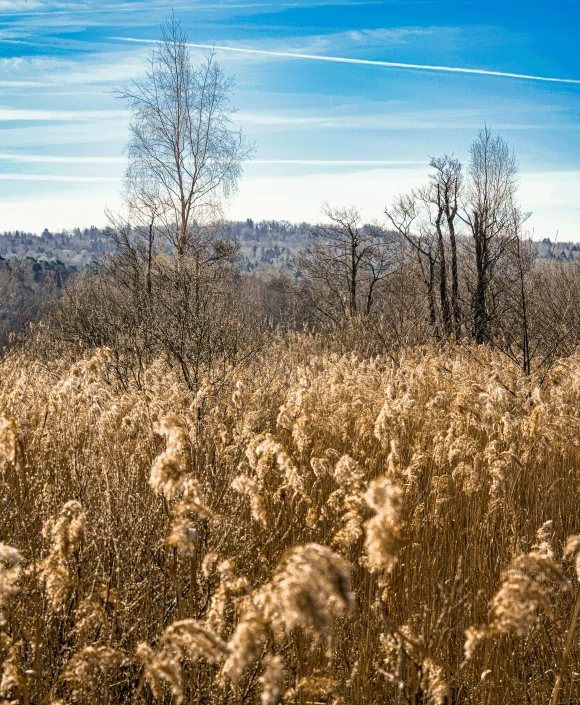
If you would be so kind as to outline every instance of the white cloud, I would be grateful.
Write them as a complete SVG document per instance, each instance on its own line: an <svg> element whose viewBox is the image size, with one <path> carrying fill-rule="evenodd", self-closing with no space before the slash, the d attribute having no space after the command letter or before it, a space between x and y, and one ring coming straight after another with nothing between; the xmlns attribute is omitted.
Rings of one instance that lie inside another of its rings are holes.
<svg viewBox="0 0 580 705"><path fill-rule="evenodd" d="M43 87L47 84L44 82L37 81L19 80L0 80L0 88L12 88L19 87L17 88L30 87Z"/></svg>
<svg viewBox="0 0 580 705"><path fill-rule="evenodd" d="M15 182L13 188L9 180L1 181L3 196L0 200L0 230L23 230L33 232L41 232L44 228L57 229L93 225L101 226L106 224L105 208L119 209L120 203L119 195L120 185L118 180L75 179L71 177L67 180L45 181Z"/></svg>
<svg viewBox="0 0 580 705"><path fill-rule="evenodd" d="M389 205L397 194L408 191L426 181L429 169L426 165L406 168L352 170L342 173L323 171L296 176L246 176L240 185L240 193L230 207L229 216L236 219L251 217L255 219L286 219L290 221L318 221L321 217L320 208L325 201L333 205L356 205L363 208L365 216L370 219L382 219L385 207ZM558 231L560 240L580 241L580 171L568 172L542 172L521 174L521 200L524 210L532 210L533 214L527 225L536 238L549 237L553 239Z"/></svg>
<svg viewBox="0 0 580 705"><path fill-rule="evenodd" d="M468 109L433 110L425 111L386 111L378 113L336 114L315 115L306 113L299 115L238 112L235 116L236 121L244 127L257 126L288 130L314 130L318 129L361 130L412 130L454 129L463 130L468 129L479 130L482 122L482 109ZM505 122L494 120L494 129L535 129L540 126L534 122Z"/></svg>
<svg viewBox="0 0 580 705"><path fill-rule="evenodd" d="M520 195L523 209L532 211L532 216L526 226L533 232L535 240L547 237L554 239L557 234L560 241L580 241L580 171L541 171L543 172L523 173L521 177Z"/></svg>
<svg viewBox="0 0 580 705"><path fill-rule="evenodd" d="M97 121L111 119L127 118L131 115L128 111L114 110L81 111L59 110L46 110L3 108L0 107L0 122L5 121L56 121L60 122L93 121Z"/></svg>
<svg viewBox="0 0 580 705"><path fill-rule="evenodd" d="M118 84L141 76L147 69L147 61L150 51L141 47L137 51L110 51L101 56L81 60L59 59L44 57L30 57L26 58L8 57L0 60L0 73L3 77L0 81L0 87L28 87L73 86L80 84Z"/></svg>
<svg viewBox="0 0 580 705"><path fill-rule="evenodd" d="M82 157L68 156L36 155L15 154L0 154L0 161L6 161L16 163L31 163L72 164L125 164L127 160L123 157L114 157L116 156L103 157L81 156Z"/></svg>
<svg viewBox="0 0 580 705"><path fill-rule="evenodd" d="M57 197L37 199L24 203L20 200L8 201L0 201L0 229L5 230L21 230L40 233L46 227L50 230L55 230L93 225L102 226L106 224L104 212L105 205L114 209L120 206L117 198L111 194L107 197L90 195L76 197L72 199L66 197Z"/></svg>
<svg viewBox="0 0 580 705"><path fill-rule="evenodd" d="M25 62L22 57L8 57L0 59L0 68L4 71L17 70L21 68Z"/></svg>
<svg viewBox="0 0 580 705"><path fill-rule="evenodd" d="M13 182L20 181L33 181L53 183L120 183L121 179L117 177L110 176L60 175L32 174L22 174L0 173L0 180Z"/></svg>
<svg viewBox="0 0 580 705"><path fill-rule="evenodd" d="M15 13L19 13L42 9L45 5L45 3L38 0L26 0L26 4L25 6L23 0L0 0L0 12Z"/></svg>
<svg viewBox="0 0 580 705"><path fill-rule="evenodd" d="M428 168L427 164L422 168L350 170L346 173L322 171L296 176L246 176L241 183L239 195L230 206L229 217L243 219L250 217L257 219L285 219L296 222L305 221L315 222L321 218L321 205L326 202L332 205L356 205L363 208L365 216L370 219L381 219L385 207L397 192L409 190L421 184L427 178Z"/></svg>
<svg viewBox="0 0 580 705"><path fill-rule="evenodd" d="M339 167L346 166L388 166L421 165L425 163L425 160L421 161L415 160L343 160L285 159L255 159L250 162L251 165L278 165L333 166ZM3 155L0 155L1 160Z"/></svg>
<svg viewBox="0 0 580 705"><path fill-rule="evenodd" d="M110 154L113 149L120 155L129 136L127 118L122 120L53 122L49 121L38 123L27 121L0 124L0 149L3 153L15 151L21 149L25 152L42 151L47 148L58 149L65 152L63 145L67 145L66 153L81 155L85 153L92 154L98 153L104 143L109 145L108 150ZM92 145L88 149L85 145Z"/></svg>
<svg viewBox="0 0 580 705"><path fill-rule="evenodd" d="M427 29L405 28L390 29L386 28L381 28L377 29L371 29L353 30L342 33L331 35L327 38L337 41L345 39L366 45L379 44L383 47L385 44L398 45L402 45L407 43L410 38L431 34L433 30Z"/></svg>
<svg viewBox="0 0 580 705"><path fill-rule="evenodd" d="M394 165L386 168L356 168L343 171L320 168L303 175L281 176L247 174L241 183L239 195L230 205L228 216L235 219L281 219L315 222L321 218L320 206L325 202L335 205L356 205L362 207L366 218L382 220L384 209L398 193L407 191L425 182L429 170L428 165L409 165L398 167ZM38 232L44 228L55 229L105 223L104 206L119 207L119 179L111 177L62 177L43 176L35 191L0 200L0 230L21 229ZM536 238L555 237L557 230L560 241L580 241L580 171L523 173L521 177L521 201L524 209L534 210L528 225ZM37 177L19 174L22 180L35 181ZM4 174L6 180L14 177Z"/></svg>

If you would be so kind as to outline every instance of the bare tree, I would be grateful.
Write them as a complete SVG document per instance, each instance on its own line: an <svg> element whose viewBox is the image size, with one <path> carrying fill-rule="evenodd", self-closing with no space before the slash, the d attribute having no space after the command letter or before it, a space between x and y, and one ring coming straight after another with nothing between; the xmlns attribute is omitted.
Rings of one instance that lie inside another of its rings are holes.
<svg viewBox="0 0 580 705"><path fill-rule="evenodd" d="M432 332L437 338L441 337L442 331L446 335L451 335L451 314L448 295L445 247L443 240L442 223L443 209L439 206L432 208L437 202L437 193L432 184L422 189L415 190L408 194L399 195L390 208L385 209L385 213L395 231L406 246L407 250L415 256L426 288L429 322ZM439 293L439 306L437 302L437 288Z"/></svg>
<svg viewBox="0 0 580 705"><path fill-rule="evenodd" d="M493 136L490 128L485 127L471 144L470 151L469 180L467 187L465 208L461 217L469 228L473 241L475 264L475 284L473 294L473 333L477 344L490 339L489 326L493 316L493 304L491 288L494 271L507 245L517 234L513 232L514 210L518 209L516 201L518 182L518 164L515 156L501 136Z"/></svg>
<svg viewBox="0 0 580 705"><path fill-rule="evenodd" d="M446 305L444 313L444 320L452 321L452 328L457 338L460 334L461 328L461 312L459 296L459 272L457 242L455 223L458 212L459 200L462 188L462 167L460 162L452 156L445 155L438 158L431 158L430 165L435 171L430 175L431 184L430 195L437 207L437 224L438 244L441 272L440 287L442 301L447 295L447 269L445 259L445 247L441 221L444 215L449 244L451 272L451 287L450 306ZM447 322L446 331L451 327Z"/></svg>
<svg viewBox="0 0 580 705"><path fill-rule="evenodd" d="M173 16L162 29L162 38L150 61L149 70L144 79L137 80L116 94L130 106L133 117L130 127L131 137L128 147L129 164L126 174L126 196L131 213L154 221L169 240L179 255L184 255L192 245L196 245L196 224L214 216L222 197L234 193L242 170L240 165L252 152L241 131L233 127L230 100L233 84L210 52L197 68L192 63L186 33Z"/></svg>
<svg viewBox="0 0 580 705"><path fill-rule="evenodd" d="M244 284L234 260L239 245L231 239L220 212L223 200L236 190L243 160L252 152L241 131L232 124L230 102L232 84L210 52L197 68L192 62L185 33L173 16L162 29L162 38L151 59L146 77L117 92L133 112L124 190L124 209L118 214L109 213L110 225L109 234L115 250L105 258L99 282L85 282L63 302L70 320L61 319L69 336L111 347L118 353L119 367L127 366L138 383L143 369L155 357L161 355L178 368L189 387L195 390L204 378L214 383L247 356L259 331L259 311L252 311L239 295Z"/></svg>
<svg viewBox="0 0 580 705"><path fill-rule="evenodd" d="M415 253L424 278L428 299L430 324L436 336L459 336L461 331L461 310L460 305L458 252L455 225L462 185L461 164L457 159L446 155L439 158L431 158L430 165L434 170L430 175L428 185L398 197L392 207L384 211L397 233Z"/></svg>
<svg viewBox="0 0 580 705"><path fill-rule="evenodd" d="M314 227L296 258L296 269L306 281L302 283L301 291L324 317L335 321L345 316L370 315L375 305L378 293L385 279L392 273L395 262L393 244L384 228L377 224L364 224L360 211L355 208L332 208L326 204L322 209L329 222Z"/></svg>
<svg viewBox="0 0 580 705"><path fill-rule="evenodd" d="M529 237L525 237L522 231L522 217L519 209L514 209L510 232L513 236L508 240L503 253L501 265L501 276L496 276L492 291L495 309L493 332L493 341L496 346L522 368L526 374L530 374L533 356L534 319L537 319L541 306L535 298L533 289L538 282L535 276L534 247Z"/></svg>
<svg viewBox="0 0 580 705"><path fill-rule="evenodd" d="M494 341L501 325L500 319L510 299L513 305L515 300L508 291L514 269L524 261L513 253L523 250L509 247L522 234L522 226L528 216L517 205L518 168L515 156L501 137L494 137L487 126L470 146L469 178L464 185L460 161L447 155L429 161L433 170L427 185L397 199L393 206L385 211L394 228L416 254L425 281L431 327L437 337L459 336L465 325L478 343ZM518 290L522 295L522 270ZM458 233L456 225L463 225L464 229ZM470 238L464 238L465 225Z"/></svg>

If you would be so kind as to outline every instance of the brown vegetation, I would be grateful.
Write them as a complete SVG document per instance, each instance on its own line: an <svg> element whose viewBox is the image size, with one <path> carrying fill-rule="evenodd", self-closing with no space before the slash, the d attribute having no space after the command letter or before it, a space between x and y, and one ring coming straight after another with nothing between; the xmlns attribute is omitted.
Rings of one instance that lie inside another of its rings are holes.
<svg viewBox="0 0 580 705"><path fill-rule="evenodd" d="M160 360L144 372L142 389L117 387L107 350L72 363L40 364L27 352L4 363L0 395L0 453L3 510L1 516L2 697L17 702L367 703L574 702L580 697L575 667L579 655L575 630L580 594L574 563L580 541L577 423L580 413L579 358L560 360L545 378L528 376L485 347L420 348L391 358L335 355L316 337L290 336L273 341L267 353L237 372L226 394L203 384L195 394Z"/></svg>

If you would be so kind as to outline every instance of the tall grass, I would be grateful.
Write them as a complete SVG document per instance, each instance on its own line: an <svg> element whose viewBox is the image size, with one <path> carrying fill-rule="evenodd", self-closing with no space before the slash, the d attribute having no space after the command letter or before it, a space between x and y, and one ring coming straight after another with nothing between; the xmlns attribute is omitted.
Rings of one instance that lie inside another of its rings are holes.
<svg viewBox="0 0 580 705"><path fill-rule="evenodd" d="M116 388L106 349L78 362L40 363L26 353L5 363L0 381L0 521L1 697L17 703L313 703L571 703L580 701L579 647L576 626L580 605L575 559L580 545L580 356L561 360L546 377L528 377L487 348L414 349L395 359L332 355L306 336L278 342L237 376L227 394L205 386L194 396L160 360L145 372L142 389Z"/></svg>

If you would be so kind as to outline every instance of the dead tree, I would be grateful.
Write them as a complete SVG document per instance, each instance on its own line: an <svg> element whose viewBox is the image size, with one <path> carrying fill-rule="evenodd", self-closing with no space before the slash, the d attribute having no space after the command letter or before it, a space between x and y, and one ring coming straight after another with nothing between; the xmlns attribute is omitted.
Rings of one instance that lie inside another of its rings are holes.
<svg viewBox="0 0 580 705"><path fill-rule="evenodd" d="M458 211L459 199L462 187L462 167L460 162L452 156L445 155L438 158L431 158L430 165L435 171L430 176L433 192L436 197L437 208L445 217L445 221L449 241L451 278L450 314L454 334L459 337L461 330L461 311L459 295L459 268L455 222ZM441 217L438 212L439 223L438 230L441 253L444 257L444 247L440 221ZM443 272L447 271L442 259Z"/></svg>
<svg viewBox="0 0 580 705"><path fill-rule="evenodd" d="M325 318L336 321L345 316L369 316L374 309L378 293L385 279L393 272L395 260L393 245L386 230L377 224L365 224L357 208L332 208L325 204L323 211L328 221L312 228L309 237L296 257L295 270L303 279L301 290L315 309Z"/></svg>
<svg viewBox="0 0 580 705"><path fill-rule="evenodd" d="M440 335L436 302L436 292L437 246L430 228L431 222L423 219L424 213L420 206L425 204L425 200L415 192L407 195L400 195L390 209L385 209L385 213L395 231L406 244L408 249L415 255L427 290L428 313L430 326L435 336L439 339ZM439 289L441 295L441 287Z"/></svg>

